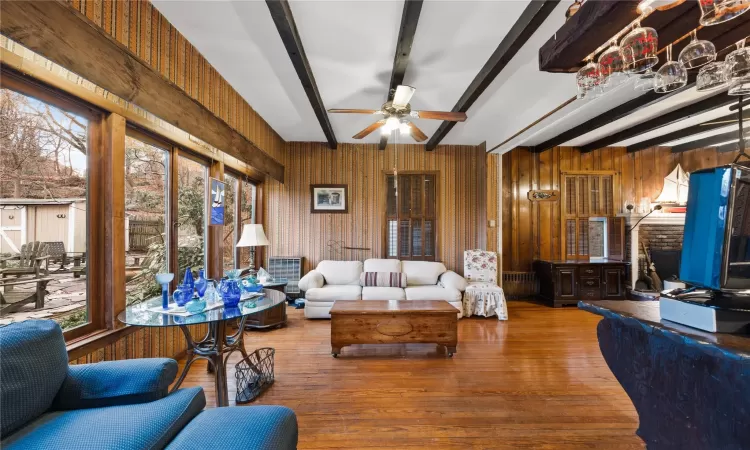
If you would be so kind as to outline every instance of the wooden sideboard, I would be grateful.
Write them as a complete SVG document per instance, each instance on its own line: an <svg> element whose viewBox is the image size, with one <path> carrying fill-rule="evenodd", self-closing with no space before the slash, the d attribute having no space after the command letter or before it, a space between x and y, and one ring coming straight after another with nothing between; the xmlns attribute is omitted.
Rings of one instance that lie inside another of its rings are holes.
<svg viewBox="0 0 750 450"><path fill-rule="evenodd" d="M575 305L580 300L626 300L625 288L626 270L629 263L622 261L607 260L601 261L573 260L563 261L547 260L534 260L533 268L539 281L539 297L553 306Z"/></svg>

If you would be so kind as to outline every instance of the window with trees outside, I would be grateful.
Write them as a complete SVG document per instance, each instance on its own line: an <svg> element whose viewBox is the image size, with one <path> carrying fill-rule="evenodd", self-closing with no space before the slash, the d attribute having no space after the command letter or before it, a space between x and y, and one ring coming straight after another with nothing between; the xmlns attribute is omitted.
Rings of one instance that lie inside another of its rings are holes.
<svg viewBox="0 0 750 450"><path fill-rule="evenodd" d="M169 167L169 151L162 148L127 135L125 143L125 226L126 231L125 260L126 304L138 303L158 295L161 289L154 279L157 273L169 272L169 219L168 215Z"/></svg>
<svg viewBox="0 0 750 450"><path fill-rule="evenodd" d="M386 254L388 258L395 258L405 260L436 260L437 223L436 174L432 173L407 173L396 176L390 174L386 176L387 191L385 236Z"/></svg>
<svg viewBox="0 0 750 450"><path fill-rule="evenodd" d="M88 299L88 231L89 118L27 96L15 91L3 88L0 92L0 273L0 324L36 317L55 319L64 330L74 329L91 321Z"/></svg>
<svg viewBox="0 0 750 450"><path fill-rule="evenodd" d="M206 236L206 221L208 174L207 166L191 158L180 155L178 159L177 200L177 260L178 270L176 274L178 280L183 280L186 268L190 268L195 272L206 267L206 254L205 250Z"/></svg>
<svg viewBox="0 0 750 450"><path fill-rule="evenodd" d="M256 219L255 215L256 205L256 186L247 180L243 180L240 185L241 186L240 205L240 215L238 223L238 233L241 233L244 224L248 224L255 223ZM255 249L250 247L240 247L237 254L239 259L237 263L240 268L250 267L254 265L255 253Z"/></svg>
<svg viewBox="0 0 750 450"><path fill-rule="evenodd" d="M225 223L223 229L223 272L233 269L237 267L235 259L236 252L235 245L239 237L240 229L238 229L236 221L236 202L238 186L238 178L229 174L225 174L224 178L225 186Z"/></svg>

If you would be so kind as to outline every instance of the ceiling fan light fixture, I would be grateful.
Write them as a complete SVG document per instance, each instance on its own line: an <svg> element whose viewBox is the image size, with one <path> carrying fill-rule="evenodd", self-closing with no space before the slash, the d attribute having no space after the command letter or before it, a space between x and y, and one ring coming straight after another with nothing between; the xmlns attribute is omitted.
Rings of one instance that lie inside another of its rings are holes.
<svg viewBox="0 0 750 450"><path fill-rule="evenodd" d="M404 121L405 122L401 122L399 126L399 130L401 134L410 135L411 133L411 129L409 126L408 122Z"/></svg>
<svg viewBox="0 0 750 450"><path fill-rule="evenodd" d="M384 133L388 134L389 133L399 128L400 123L398 118L392 116L387 119L385 124L382 128Z"/></svg>

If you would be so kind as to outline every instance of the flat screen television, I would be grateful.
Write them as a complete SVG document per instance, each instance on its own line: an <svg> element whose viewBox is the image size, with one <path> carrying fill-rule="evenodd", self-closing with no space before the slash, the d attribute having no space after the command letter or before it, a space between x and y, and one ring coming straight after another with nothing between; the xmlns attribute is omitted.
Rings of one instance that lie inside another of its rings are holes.
<svg viewBox="0 0 750 450"><path fill-rule="evenodd" d="M693 286L720 291L726 294L741 294L750 289L750 168L743 165L732 164L725 166L691 172L679 279Z"/></svg>

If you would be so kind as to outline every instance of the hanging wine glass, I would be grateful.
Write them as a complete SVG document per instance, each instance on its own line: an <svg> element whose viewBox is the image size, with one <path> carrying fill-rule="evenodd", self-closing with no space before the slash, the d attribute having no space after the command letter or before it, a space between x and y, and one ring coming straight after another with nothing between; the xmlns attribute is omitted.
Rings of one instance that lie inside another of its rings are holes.
<svg viewBox="0 0 750 450"><path fill-rule="evenodd" d="M601 66L589 59L589 62L577 72L576 77L578 88L578 99L588 98L595 96L599 93L599 88L602 81L602 77Z"/></svg>
<svg viewBox="0 0 750 450"><path fill-rule="evenodd" d="M658 63L659 59L657 55L658 45L658 34L653 28L640 26L640 22L637 22L634 29L623 38L620 46L624 64L624 71L630 73L640 73L652 67Z"/></svg>
<svg viewBox="0 0 750 450"><path fill-rule="evenodd" d="M612 41L610 47L601 54L598 60L598 62L601 67L602 81L601 85L608 87L616 86L627 80L627 76L623 73L624 67L624 61L620 46L617 45L615 41Z"/></svg>
<svg viewBox="0 0 750 450"><path fill-rule="evenodd" d="M654 91L658 93L665 93L673 91L686 85L688 76L687 71L683 65L676 61L672 61L672 44L666 47L667 58L667 62L657 71L654 82Z"/></svg>
<svg viewBox="0 0 750 450"><path fill-rule="evenodd" d="M745 41L744 39L736 43L737 49L731 53L726 57L725 62L727 69L729 81L731 84L729 91L729 95L746 95L750 94L750 47L745 47Z"/></svg>
<svg viewBox="0 0 750 450"><path fill-rule="evenodd" d="M699 5L701 12L700 24L706 26L719 24L735 18L744 13L750 10L750 0L698 0Z"/></svg>
<svg viewBox="0 0 750 450"><path fill-rule="evenodd" d="M678 60L686 69L691 69L699 67L709 63L715 60L717 56L714 44L706 40L698 40L696 30L692 30L692 40L680 53Z"/></svg>
<svg viewBox="0 0 750 450"><path fill-rule="evenodd" d="M729 84L729 79L727 67L724 62L712 62L702 67L697 75L696 86L697 91L704 92L727 87Z"/></svg>
<svg viewBox="0 0 750 450"><path fill-rule="evenodd" d="M648 68L643 74L639 76L635 84L634 89L640 92L646 92L654 89L654 82L656 74L651 68Z"/></svg>

